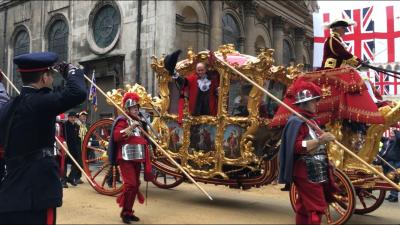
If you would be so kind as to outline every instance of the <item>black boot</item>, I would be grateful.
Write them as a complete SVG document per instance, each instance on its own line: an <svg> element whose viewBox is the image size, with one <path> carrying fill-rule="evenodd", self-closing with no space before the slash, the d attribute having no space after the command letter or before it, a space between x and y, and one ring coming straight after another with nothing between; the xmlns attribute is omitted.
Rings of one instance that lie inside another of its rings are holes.
<svg viewBox="0 0 400 225"><path fill-rule="evenodd" d="M129 217L130 221L132 221L137 222L141 220L137 217L138 216L132 215L130 216Z"/></svg>
<svg viewBox="0 0 400 225"><path fill-rule="evenodd" d="M121 218L123 222L123 223L128 224L130 224L130 220L131 222L130 217L131 216L126 215L122 215Z"/></svg>

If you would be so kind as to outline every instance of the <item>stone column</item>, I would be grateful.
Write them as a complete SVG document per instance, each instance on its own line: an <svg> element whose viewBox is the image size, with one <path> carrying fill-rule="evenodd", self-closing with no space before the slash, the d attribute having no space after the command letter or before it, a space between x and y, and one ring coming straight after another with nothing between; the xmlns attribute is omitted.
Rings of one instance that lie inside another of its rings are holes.
<svg viewBox="0 0 400 225"><path fill-rule="evenodd" d="M219 46L222 44L222 34L223 36L222 25L223 27L222 20L223 15L222 12L223 12L222 7L222 1L211 1L211 17L210 22L211 20L210 41L210 50L217 51Z"/></svg>
<svg viewBox="0 0 400 225"><path fill-rule="evenodd" d="M303 58L303 54L304 44L303 45L305 38L305 33L304 29L300 28L295 28L295 47L294 45L295 51L295 64L303 63L304 64Z"/></svg>
<svg viewBox="0 0 400 225"><path fill-rule="evenodd" d="M245 19L244 24L245 22L245 35L244 52L245 54L254 55L255 55L255 41L256 39L255 34L256 36L255 29L255 5L251 2L246 4L244 9Z"/></svg>
<svg viewBox="0 0 400 225"><path fill-rule="evenodd" d="M274 55L275 61L275 65L282 65L283 61L283 32L284 22L282 18L283 17L274 17L272 22L273 24L273 46L275 50Z"/></svg>

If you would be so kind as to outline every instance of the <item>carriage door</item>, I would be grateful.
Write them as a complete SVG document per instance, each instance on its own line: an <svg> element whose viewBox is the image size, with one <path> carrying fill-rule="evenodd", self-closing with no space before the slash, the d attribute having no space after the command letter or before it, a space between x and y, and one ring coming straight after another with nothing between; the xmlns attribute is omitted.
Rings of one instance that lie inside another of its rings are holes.
<svg viewBox="0 0 400 225"><path fill-rule="evenodd" d="M116 57L111 57L103 59L88 61L79 63L85 67L85 72L88 77L92 79L93 71L95 75L96 83L102 90L106 92L123 86L123 66L124 56L118 56ZM102 118L109 118L115 116L114 107L108 104L104 96L97 90L97 111L93 106L92 101L88 99L86 102L86 108L88 109L89 117L88 119L92 122ZM88 89L92 86L87 81Z"/></svg>

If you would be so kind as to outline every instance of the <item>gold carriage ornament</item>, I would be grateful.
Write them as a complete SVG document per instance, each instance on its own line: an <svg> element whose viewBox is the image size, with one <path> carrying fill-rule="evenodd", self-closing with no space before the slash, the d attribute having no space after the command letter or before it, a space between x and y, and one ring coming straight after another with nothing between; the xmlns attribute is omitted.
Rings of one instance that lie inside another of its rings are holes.
<svg viewBox="0 0 400 225"><path fill-rule="evenodd" d="M302 73L302 65L290 67L274 66L273 49L263 49L257 57L242 54L232 45L223 45L213 54L220 59L207 67L219 75L219 86L216 115L193 116L189 113L188 100L184 98L184 115L182 123L178 120L178 103L181 94L172 78L164 68L164 58L159 59L152 57L152 68L157 75L158 97L153 98L143 87L137 84L109 92L108 96L116 103L120 103L123 95L126 91L135 91L141 98L141 106L149 110L154 110L152 122L153 127L160 135L156 142L177 162L199 182L224 185L234 188L244 188L257 187L271 183L277 177L278 169L277 153L280 145L281 128L269 128L278 104L258 88L232 70L240 72L278 98L282 100L287 86L299 76L311 76L318 80L324 77L333 77L348 72L348 68ZM340 168L335 171L336 180L343 192L337 194L326 213L328 224L341 224L346 222L353 213L364 214L375 210L383 203L387 189L393 191L393 187L339 149L339 146L332 144L329 148L330 159ZM112 119L101 119L91 126L83 142L83 162L85 170L96 184L94 188L102 194L113 195L118 194L122 189L122 185L119 181L119 168L108 164L105 156ZM385 119L384 124L370 125L366 135L356 137L342 126L340 122L331 123L328 127L348 148L352 149L364 160L371 163L378 150L379 138L389 126L400 119L400 106L384 107L379 109ZM155 156L152 161L155 175L154 185L161 188L173 188L185 181L184 175L155 148ZM180 75L185 77L194 72L197 62L209 64L209 51L203 51L196 54L192 49L188 49L187 58L177 63L176 69ZM329 86L322 83L323 95L322 101L327 101L333 93ZM297 198L295 185L292 185L290 196L291 202L294 205ZM352 148L355 144L362 145L359 149ZM94 157L88 158L90 152L95 152ZM394 178L399 174L391 173L389 177ZM355 138L363 139L358 143Z"/></svg>

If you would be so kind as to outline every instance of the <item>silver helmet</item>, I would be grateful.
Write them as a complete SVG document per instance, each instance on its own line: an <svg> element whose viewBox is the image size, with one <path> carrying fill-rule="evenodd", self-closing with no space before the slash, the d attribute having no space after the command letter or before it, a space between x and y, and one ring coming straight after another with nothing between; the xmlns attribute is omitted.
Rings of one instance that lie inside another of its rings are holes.
<svg viewBox="0 0 400 225"><path fill-rule="evenodd" d="M139 104L138 102L132 99L128 99L128 101L127 99L124 105L125 109L129 109L129 108L134 106L138 106Z"/></svg>
<svg viewBox="0 0 400 225"><path fill-rule="evenodd" d="M306 89L305 89L296 93L295 98L296 101L292 104L298 104L302 103L307 102L314 99L318 99L321 97L317 95L315 97L310 90Z"/></svg>

